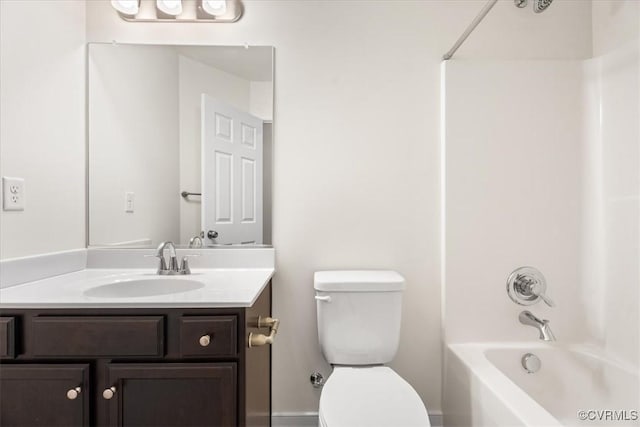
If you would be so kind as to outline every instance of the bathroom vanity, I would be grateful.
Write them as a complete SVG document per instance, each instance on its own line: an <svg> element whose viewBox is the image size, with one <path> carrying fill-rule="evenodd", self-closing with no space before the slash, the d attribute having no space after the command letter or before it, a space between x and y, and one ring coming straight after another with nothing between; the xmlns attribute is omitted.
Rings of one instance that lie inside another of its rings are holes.
<svg viewBox="0 0 640 427"><path fill-rule="evenodd" d="M276 261L271 242L271 179L273 142L273 47L100 44L90 43L86 52L87 182L86 248L0 261L0 425L27 427L115 426L142 427L270 426L271 420L271 345L280 322L271 318L271 281ZM233 85L234 91L218 90Z"/></svg>
<svg viewBox="0 0 640 427"><path fill-rule="evenodd" d="M3 310L0 320L0 353L2 357L0 384L2 391L2 425L37 426L232 426L269 425L270 409L270 346L248 348L248 333L264 333L265 329L258 329L258 317L271 315L271 293L268 285L251 308L188 309L49 309Z"/></svg>
<svg viewBox="0 0 640 427"><path fill-rule="evenodd" d="M271 314L271 276L274 270L266 269L196 269L191 278L158 277L152 269L88 269L3 289L0 293L0 390L0 425L5 426L263 426L270 426L271 345L249 346L251 334L264 338L271 334L267 319ZM166 294L167 284L190 281L203 284L202 288ZM149 295L117 296L126 289L130 293L143 291ZM114 295L95 293L99 288L113 289ZM143 276L148 283L134 279Z"/></svg>

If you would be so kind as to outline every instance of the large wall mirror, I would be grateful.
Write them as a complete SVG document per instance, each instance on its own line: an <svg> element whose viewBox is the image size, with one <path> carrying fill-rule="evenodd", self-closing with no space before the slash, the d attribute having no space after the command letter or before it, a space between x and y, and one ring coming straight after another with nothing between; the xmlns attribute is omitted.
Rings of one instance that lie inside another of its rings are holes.
<svg viewBox="0 0 640 427"><path fill-rule="evenodd" d="M245 247L271 244L271 211L273 100L273 47L249 47L101 44L93 43L88 46L88 237L89 246L128 247L150 247L169 240L182 245L207 246L231 245Z"/></svg>

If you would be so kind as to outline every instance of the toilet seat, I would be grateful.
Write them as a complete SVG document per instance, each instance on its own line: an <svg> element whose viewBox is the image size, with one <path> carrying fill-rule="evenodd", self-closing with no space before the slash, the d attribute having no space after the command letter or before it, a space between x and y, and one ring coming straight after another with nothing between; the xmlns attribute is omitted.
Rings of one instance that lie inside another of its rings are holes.
<svg viewBox="0 0 640 427"><path fill-rule="evenodd" d="M334 368L333 372L325 384L321 393L319 411L319 422L322 427L429 427L430 423L426 409L416 391L401 377L387 366L378 366L354 367L340 366Z"/></svg>

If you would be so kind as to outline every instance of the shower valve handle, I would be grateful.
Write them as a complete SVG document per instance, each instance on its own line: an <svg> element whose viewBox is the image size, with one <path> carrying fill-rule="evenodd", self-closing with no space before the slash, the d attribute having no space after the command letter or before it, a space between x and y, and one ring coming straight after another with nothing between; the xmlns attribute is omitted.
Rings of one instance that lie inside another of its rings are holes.
<svg viewBox="0 0 640 427"><path fill-rule="evenodd" d="M532 294L537 296L541 298L545 303L546 305L550 307L554 307L555 303L542 291L538 290L538 286L534 286L531 291Z"/></svg>
<svg viewBox="0 0 640 427"><path fill-rule="evenodd" d="M532 295L541 299L550 307L554 307L555 305L553 301L545 294L546 286L542 284L542 282L530 277L525 276L521 276L517 279L520 281L520 285L524 294Z"/></svg>
<svg viewBox="0 0 640 427"><path fill-rule="evenodd" d="M507 292L510 298L519 305L531 305L536 303L541 300L550 307L554 307L555 303L546 294L546 280L540 271L532 267L520 267L512 272L507 281Z"/></svg>

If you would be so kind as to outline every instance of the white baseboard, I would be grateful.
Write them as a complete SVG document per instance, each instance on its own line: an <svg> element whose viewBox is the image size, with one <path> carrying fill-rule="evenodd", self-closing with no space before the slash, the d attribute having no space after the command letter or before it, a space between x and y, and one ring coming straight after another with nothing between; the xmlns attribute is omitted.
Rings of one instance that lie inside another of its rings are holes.
<svg viewBox="0 0 640 427"><path fill-rule="evenodd" d="M281 413L272 413L272 427L318 427L319 424L318 419L318 412L283 412Z"/></svg>
<svg viewBox="0 0 640 427"><path fill-rule="evenodd" d="M315 412L283 412L281 413L273 413L272 418L272 427L318 427L319 424L318 419L318 414ZM439 411L430 411L429 416L431 427L442 427L443 423L442 413ZM391 427L401 427L399 426L388 426Z"/></svg>
<svg viewBox="0 0 640 427"><path fill-rule="evenodd" d="M443 427L443 417L442 412L438 411L430 411L429 414L430 423L432 427Z"/></svg>

